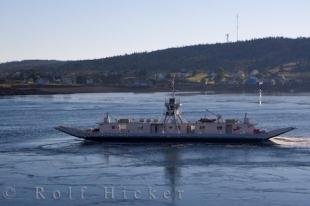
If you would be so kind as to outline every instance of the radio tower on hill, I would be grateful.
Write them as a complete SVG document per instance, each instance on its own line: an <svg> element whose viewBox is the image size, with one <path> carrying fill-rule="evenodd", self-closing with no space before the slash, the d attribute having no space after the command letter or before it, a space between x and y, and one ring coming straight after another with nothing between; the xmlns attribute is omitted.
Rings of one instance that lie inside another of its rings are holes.
<svg viewBox="0 0 310 206"><path fill-rule="evenodd" d="M239 39L239 14L237 14L236 19L236 40L238 43Z"/></svg>

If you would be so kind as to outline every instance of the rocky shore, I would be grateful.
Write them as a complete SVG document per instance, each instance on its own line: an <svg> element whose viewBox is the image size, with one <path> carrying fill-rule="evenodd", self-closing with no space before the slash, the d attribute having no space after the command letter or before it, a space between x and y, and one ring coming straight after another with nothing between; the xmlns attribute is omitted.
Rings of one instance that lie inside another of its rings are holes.
<svg viewBox="0 0 310 206"><path fill-rule="evenodd" d="M133 92L137 93L150 92L166 92L170 91L170 87L164 87L160 86L156 87L143 87L139 88L135 87L114 86L88 85L12 85L8 86L0 86L0 96L9 95L38 95L61 94L86 93L98 93L121 92ZM258 91L258 86L247 86L243 85L231 86L227 85L209 86L201 87L203 86L186 86L178 85L178 91L189 91L223 93L244 93L242 92L254 93ZM283 92L287 93L302 92L310 92L310 84L308 85L297 86L267 87L262 87L262 89L265 93L268 92Z"/></svg>

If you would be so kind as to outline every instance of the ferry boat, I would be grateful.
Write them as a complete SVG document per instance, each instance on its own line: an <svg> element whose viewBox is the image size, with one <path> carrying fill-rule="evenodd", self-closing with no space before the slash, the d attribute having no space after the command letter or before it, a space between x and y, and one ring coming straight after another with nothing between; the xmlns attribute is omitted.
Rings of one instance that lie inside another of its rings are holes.
<svg viewBox="0 0 310 206"><path fill-rule="evenodd" d="M184 120L181 114L181 106L180 99L176 99L174 88L174 79L172 83L173 90L170 98L165 103L166 110L162 120L148 118L146 119L117 119L112 122L110 115L107 113L103 121L99 123L97 127L88 129L82 129L63 126L59 126L55 128L60 131L73 136L87 140L111 142L261 142L288 132L294 129L293 127L282 128L270 131L266 131L255 127L255 124L251 123L246 114L245 115L243 121L235 119L223 119L222 116L208 111L216 117L212 118L203 117L193 122L189 122Z"/></svg>

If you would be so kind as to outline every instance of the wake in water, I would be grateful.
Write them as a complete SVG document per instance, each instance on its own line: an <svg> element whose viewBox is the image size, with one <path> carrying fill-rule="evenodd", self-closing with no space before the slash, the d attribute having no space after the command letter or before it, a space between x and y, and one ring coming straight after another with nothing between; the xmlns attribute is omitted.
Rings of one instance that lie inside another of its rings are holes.
<svg viewBox="0 0 310 206"><path fill-rule="evenodd" d="M309 138L301 137L275 137L271 139L272 142L278 145L285 147L295 147L306 148L310 148L310 136Z"/></svg>

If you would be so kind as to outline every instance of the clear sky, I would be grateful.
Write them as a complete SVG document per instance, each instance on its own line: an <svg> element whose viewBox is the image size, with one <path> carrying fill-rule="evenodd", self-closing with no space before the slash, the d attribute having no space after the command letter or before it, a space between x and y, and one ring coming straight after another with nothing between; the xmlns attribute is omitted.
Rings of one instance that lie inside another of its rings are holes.
<svg viewBox="0 0 310 206"><path fill-rule="evenodd" d="M300 37L310 37L310 0L304 0L0 0L0 62L28 59L51 59L68 60L102 58L103 57L135 52L156 50L164 48L204 43L226 42L225 34L230 32L230 39L236 41L236 14L239 13L240 19L240 28L239 35L241 40L271 36Z"/></svg>

